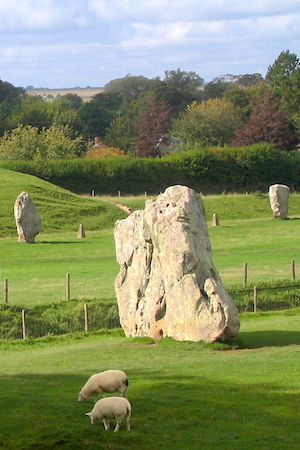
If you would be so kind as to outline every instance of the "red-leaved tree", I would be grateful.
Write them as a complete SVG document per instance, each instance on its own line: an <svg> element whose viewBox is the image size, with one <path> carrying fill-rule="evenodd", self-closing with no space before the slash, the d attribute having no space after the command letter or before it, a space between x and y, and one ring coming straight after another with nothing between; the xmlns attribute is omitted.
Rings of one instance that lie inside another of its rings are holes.
<svg viewBox="0 0 300 450"><path fill-rule="evenodd" d="M236 137L231 142L233 146L239 146L250 145L254 143L265 142L273 144L280 150L289 151L296 147L296 136L292 129L290 117L287 111L280 108L280 99L270 91L266 90L261 97L254 100L251 106L251 114L245 126L235 132Z"/></svg>
<svg viewBox="0 0 300 450"><path fill-rule="evenodd" d="M161 153L160 147L164 142L170 124L171 110L167 102L157 100L156 96L152 96L148 98L139 114L138 120L137 121L138 137L136 141L136 155L140 157L152 157L159 156Z"/></svg>

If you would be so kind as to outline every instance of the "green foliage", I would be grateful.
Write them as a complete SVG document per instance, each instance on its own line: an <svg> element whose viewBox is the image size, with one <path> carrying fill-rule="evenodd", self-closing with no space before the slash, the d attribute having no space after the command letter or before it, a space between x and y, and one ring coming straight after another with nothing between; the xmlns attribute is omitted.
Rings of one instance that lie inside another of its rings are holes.
<svg viewBox="0 0 300 450"><path fill-rule="evenodd" d="M129 155L133 155L135 151L135 141L137 132L135 126L131 121L128 115L124 115L113 119L106 131L104 141L106 145L115 147L120 149Z"/></svg>
<svg viewBox="0 0 300 450"><path fill-rule="evenodd" d="M99 159L81 158L43 161L43 165L33 161L0 161L1 167L34 175L77 193L88 194L94 189L97 195L106 194L117 195L119 191L124 195L140 195L146 191L150 195L157 194L170 185L177 184L185 184L197 191L207 194L215 194L225 192L243 192L267 191L270 184L279 183L288 184L294 191L299 189L300 156L299 152L284 153L267 144L258 144L248 147L227 147L197 148L170 154L159 159L147 158L130 158L118 157Z"/></svg>
<svg viewBox="0 0 300 450"><path fill-rule="evenodd" d="M20 125L10 132L5 132L3 137L0 140L0 159L5 160L9 159L34 160L41 162L51 159L58 158L72 158L80 156L85 149L81 135L73 139L70 136L70 128L65 125L53 125L49 128L43 128L40 132L37 127L33 127L29 125Z"/></svg>
<svg viewBox="0 0 300 450"><path fill-rule="evenodd" d="M107 129L114 118L118 115L118 111L121 106L121 99L118 93L112 92L108 92L106 93L101 93L96 95L94 99L82 105L79 110L80 116L85 128L85 134L87 139L92 139L97 136L104 137Z"/></svg>
<svg viewBox="0 0 300 450"><path fill-rule="evenodd" d="M169 86L174 88L179 91L190 91L194 92L198 88L204 84L204 80L195 72L189 72L181 71L179 67L177 70L171 70L165 71L165 78L163 81Z"/></svg>
<svg viewBox="0 0 300 450"><path fill-rule="evenodd" d="M40 130L44 127L49 127L52 123L51 104L45 101L41 97L30 95L25 97L22 101L14 110L11 116L10 120L12 124L12 128L16 128L18 125L31 126L39 129Z"/></svg>
<svg viewBox="0 0 300 450"><path fill-rule="evenodd" d="M291 114L295 113L299 113L300 95L300 61L296 54L291 53L288 49L287 51L282 51L278 57L272 65L268 67L266 78L267 81L276 92L280 95L283 105Z"/></svg>
<svg viewBox="0 0 300 450"><path fill-rule="evenodd" d="M143 76L133 76L129 74L125 77L121 78L112 80L104 86L104 92L107 93L114 92L119 94L122 99L122 112L127 111L133 101L137 99L142 92L146 92L150 85L150 80Z"/></svg>
<svg viewBox="0 0 300 450"><path fill-rule="evenodd" d="M209 146L223 146L228 143L234 137L234 131L241 126L241 114L237 108L232 103L219 99L211 99L206 102L193 104L175 120L172 128L171 133L178 138L186 146L190 148L196 145L204 147Z"/></svg>

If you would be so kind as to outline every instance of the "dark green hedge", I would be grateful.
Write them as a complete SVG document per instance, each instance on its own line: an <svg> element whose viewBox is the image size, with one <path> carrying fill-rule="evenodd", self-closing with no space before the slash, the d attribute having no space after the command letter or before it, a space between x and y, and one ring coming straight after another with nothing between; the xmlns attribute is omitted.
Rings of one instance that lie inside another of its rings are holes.
<svg viewBox="0 0 300 450"><path fill-rule="evenodd" d="M295 151L288 153L282 152L267 144L262 144L239 148L204 148L176 153L156 159L118 157L101 159L90 159L82 158L67 160L56 160L46 161L42 164L31 161L0 161L0 167L37 176L64 188L80 194L89 193L94 190L97 195L105 194L117 195L119 191L124 195L139 195L146 192L151 195L155 195L162 191L168 186L175 184L183 184L205 194L218 194L224 192L240 192L267 191L271 184L280 183L288 185L292 190L300 190L300 153Z"/></svg>

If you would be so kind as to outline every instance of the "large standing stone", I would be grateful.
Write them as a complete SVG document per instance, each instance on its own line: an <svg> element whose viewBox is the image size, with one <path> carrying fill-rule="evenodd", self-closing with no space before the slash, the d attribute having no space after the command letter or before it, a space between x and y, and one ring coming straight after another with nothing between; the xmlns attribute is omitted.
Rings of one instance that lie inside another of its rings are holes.
<svg viewBox="0 0 300 450"><path fill-rule="evenodd" d="M36 235L41 231L41 221L39 213L31 197L28 193L23 191L17 198L15 202L14 209L14 214L17 228L18 236L18 242L34 243Z"/></svg>
<svg viewBox="0 0 300 450"><path fill-rule="evenodd" d="M269 187L269 196L271 208L273 213L273 217L276 218L287 219L288 215L288 208L290 188L288 186L280 184L276 184Z"/></svg>
<svg viewBox="0 0 300 450"><path fill-rule="evenodd" d="M177 340L205 341L210 342L227 339L236 336L239 330L240 323L237 309L222 283L219 275L213 264L211 246L208 233L204 209L201 197L188 187L178 185L170 187L154 201L148 200L145 205L145 210L133 212L128 218L116 222L115 231L116 254L120 270L115 282L121 324L127 336L149 336L157 339L161 337L171 337Z"/></svg>

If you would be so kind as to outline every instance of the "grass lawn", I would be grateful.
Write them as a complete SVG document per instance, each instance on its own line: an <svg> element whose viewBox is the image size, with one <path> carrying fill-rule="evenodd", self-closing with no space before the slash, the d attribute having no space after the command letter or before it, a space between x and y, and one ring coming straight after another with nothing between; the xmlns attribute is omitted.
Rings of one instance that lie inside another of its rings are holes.
<svg viewBox="0 0 300 450"><path fill-rule="evenodd" d="M87 232L87 238L77 240L76 233L65 233L49 235L41 235L37 240L36 244L17 243L15 239L0 239L0 249L1 259L0 264L1 280L8 279L9 287L9 304L13 304L32 306L38 304L62 300L66 298L66 274L70 272L71 288L71 298L91 298L108 299L115 298L113 285L118 269L114 251L113 230L104 230L100 232Z"/></svg>
<svg viewBox="0 0 300 450"><path fill-rule="evenodd" d="M113 232L113 228L97 231L87 231L87 238L77 240L76 233L60 233L38 236L35 244L18 243L15 238L0 239L0 278L2 282L5 278L9 280L9 303L14 304L31 306L37 303L47 303L65 299L65 288L66 272L71 274L71 298L95 298L108 299L115 298L114 281L119 269L116 259ZM295 260L296 270L296 279L299 279L300 245L299 220L280 221L272 219L242 220L226 220L220 227L212 227L209 223L209 234L212 246L214 263L226 287L242 285L244 272L243 268L245 261L248 265L248 283L255 283L291 279L291 261Z"/></svg>
<svg viewBox="0 0 300 450"><path fill-rule="evenodd" d="M205 347L200 343L176 342L171 339L165 339L155 344L149 339L135 339L122 337L121 331L107 335L92 334L69 337L37 340L33 342L2 343L0 350L1 381L0 386L0 448L11 449L128 449L134 450L163 448L184 449L279 449L299 449L299 349L300 339L299 330L300 310L292 312L242 316L242 324L239 341L250 349L218 351ZM89 375L109 368L119 368L126 371L130 381L128 395L133 407L131 424L133 431L127 432L123 423L119 433L105 432L101 426L92 426L85 413L91 410L93 402L77 403L77 394Z"/></svg>
<svg viewBox="0 0 300 450"><path fill-rule="evenodd" d="M175 450L242 450L299 449L299 399L300 309L273 313L245 314L241 316L241 330L235 341L227 346L165 340L155 343L149 338L125 338L122 330L102 331L20 341L0 341L0 450L76 449L151 450L162 447ZM96 297L100 299L114 299L113 283L118 270L114 251L113 228L115 220L127 216L112 203L122 203L134 209L142 209L146 198L83 198L32 177L0 169L0 188L2 195L0 205L0 255L1 281L9 279L9 304L34 306L38 303L50 303L65 298L65 273L71 273L71 297ZM300 195L291 195L290 220L283 221L272 219L266 193L241 196L212 196L203 198L207 215L214 262L226 286L242 283L244 261L249 265L249 282L290 278L290 260L299 261L299 239ZM127 432L123 423L119 433L105 432L101 426L93 426L84 414L92 409L92 402L77 403L77 394L90 375L111 368L123 369L131 380L128 395L133 407L131 432ZM35 244L21 244L17 242L12 215L13 202L22 189L29 191L41 212L44 227ZM83 223L87 231L86 239L76 239L78 223ZM212 213L218 213L221 227L211 227Z"/></svg>

